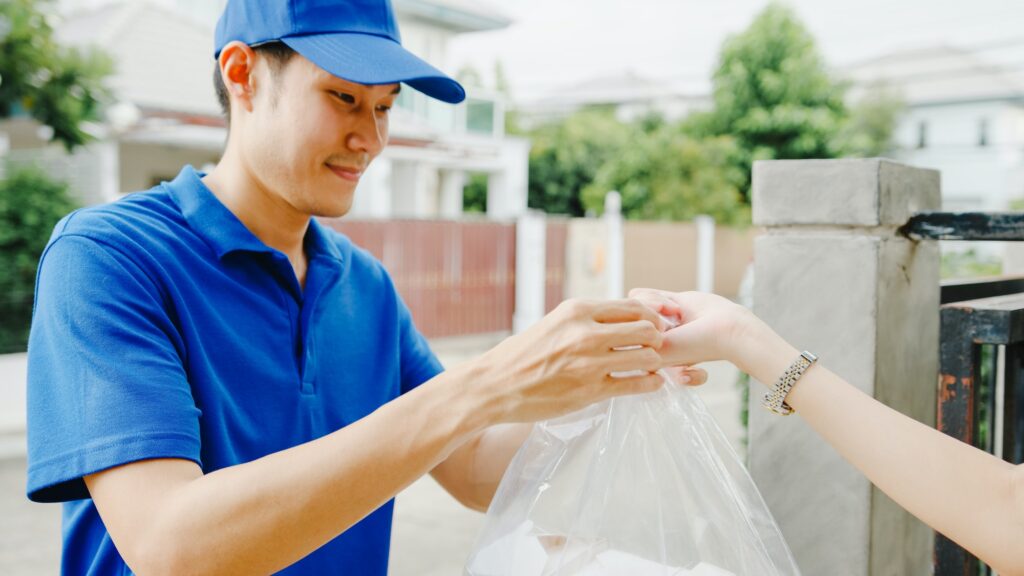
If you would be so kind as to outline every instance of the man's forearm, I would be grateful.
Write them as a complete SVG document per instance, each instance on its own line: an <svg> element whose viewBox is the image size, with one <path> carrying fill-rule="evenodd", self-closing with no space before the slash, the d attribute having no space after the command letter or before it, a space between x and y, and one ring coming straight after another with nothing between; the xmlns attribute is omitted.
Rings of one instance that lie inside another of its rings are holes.
<svg viewBox="0 0 1024 576"><path fill-rule="evenodd" d="M447 491L464 505L470 508L481 512L487 509L509 464L529 434L532 429L533 424L500 424L483 430L455 451L448 458L432 471L432 475Z"/></svg>
<svg viewBox="0 0 1024 576"><path fill-rule="evenodd" d="M150 567L169 573L257 574L275 572L299 560L361 520L435 466L486 425L486 417L471 395L458 389L468 380L460 372L446 373L381 408L365 418L323 438L246 463L178 483L153 512L143 535L135 535L135 557L145 564L134 569L145 572ZM131 564L133 554L125 554ZM102 477L96 487L102 489Z"/></svg>

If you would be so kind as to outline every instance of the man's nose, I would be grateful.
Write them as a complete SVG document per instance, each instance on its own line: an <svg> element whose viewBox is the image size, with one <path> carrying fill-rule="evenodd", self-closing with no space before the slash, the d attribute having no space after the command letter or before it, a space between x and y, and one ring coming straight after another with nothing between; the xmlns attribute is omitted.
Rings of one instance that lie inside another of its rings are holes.
<svg viewBox="0 0 1024 576"><path fill-rule="evenodd" d="M361 115L348 137L348 145L353 150L366 153L372 158L381 152L386 142L387 136L383 131L379 121L373 113Z"/></svg>

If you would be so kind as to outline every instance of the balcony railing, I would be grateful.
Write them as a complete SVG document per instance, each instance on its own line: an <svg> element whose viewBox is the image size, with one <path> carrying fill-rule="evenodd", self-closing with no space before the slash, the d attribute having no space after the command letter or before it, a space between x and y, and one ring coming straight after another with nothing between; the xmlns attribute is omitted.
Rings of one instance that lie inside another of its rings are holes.
<svg viewBox="0 0 1024 576"><path fill-rule="evenodd" d="M505 124L504 120L505 108L504 100L500 95L479 90L470 90L465 102L455 106L435 100L413 90L405 90L399 96L396 105L410 112L419 119L423 120L432 128L442 134L465 134L488 137L501 138L505 133Z"/></svg>

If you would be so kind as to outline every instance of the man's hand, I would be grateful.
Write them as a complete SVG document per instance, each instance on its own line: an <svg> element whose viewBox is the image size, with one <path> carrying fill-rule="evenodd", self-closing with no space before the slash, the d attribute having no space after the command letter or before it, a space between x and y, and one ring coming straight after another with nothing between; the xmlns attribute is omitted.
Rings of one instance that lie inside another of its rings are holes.
<svg viewBox="0 0 1024 576"><path fill-rule="evenodd" d="M526 422L558 416L612 396L653 391L662 384L662 377L655 372L664 365L656 349L663 343L663 332L669 325L658 316L678 316L646 301L622 300L618 301L567 301L529 330L506 341L479 359L471 369L472 394L490 394L501 408L495 422ZM510 461L529 433L531 426L506 424L487 428L461 447L432 471L434 478L463 504L481 511L487 508ZM699 385L706 381L707 373L699 368L671 367L666 369L672 379L680 384ZM623 378L609 376L614 372L627 372L633 370L643 371L639 376ZM637 347L631 350L615 350L624 347Z"/></svg>
<svg viewBox="0 0 1024 576"><path fill-rule="evenodd" d="M661 385L662 379L656 372L663 365L658 352L663 340L661 320L656 313L636 300L601 301L568 300L527 331L506 340L476 361L482 385L477 391L492 399L496 410L495 423L537 421L568 413L613 396L654 391ZM612 373L640 371L640 375L628 377L612 377Z"/></svg>

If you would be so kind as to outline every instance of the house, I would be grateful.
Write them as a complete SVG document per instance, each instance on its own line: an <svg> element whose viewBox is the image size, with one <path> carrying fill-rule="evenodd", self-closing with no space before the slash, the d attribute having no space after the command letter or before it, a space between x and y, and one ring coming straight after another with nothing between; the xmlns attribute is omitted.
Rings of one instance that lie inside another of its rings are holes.
<svg viewBox="0 0 1024 576"><path fill-rule="evenodd" d="M174 177L184 163L207 169L218 161L227 132L212 86L214 15L217 2L156 3L150 0L133 0L80 9L68 15L56 30L57 41L67 45L100 47L114 58L117 70L109 82L116 98L102 124L88 128L98 140L72 155L49 143L46 129L27 118L15 118L0 125L0 145L10 163L42 163L48 171L70 182L74 193L85 203L106 202ZM495 218L513 217L526 209L529 142L504 135L504 104L498 96L470 89L466 103L456 106L438 103L412 90L403 91L392 115L390 144L362 178L351 215L364 218L456 218L462 214L462 193L467 173L488 174L488 213ZM505 28L511 21L494 8L475 0L393 0L406 47L444 70L449 40L459 33Z"/></svg>
<svg viewBox="0 0 1024 576"><path fill-rule="evenodd" d="M519 103L516 108L521 122L528 127L561 120L582 109L602 108L613 109L617 118L623 122L630 122L652 115L657 115L669 121L676 121L695 111L705 110L711 108L711 98L706 86L689 86L667 81L660 81L645 77L630 69L559 87L537 98Z"/></svg>
<svg viewBox="0 0 1024 576"><path fill-rule="evenodd" d="M942 46L889 54L848 67L845 72L855 84L851 95L854 99L870 90L886 89L903 98L907 108L898 122L895 135L894 159L911 165L938 169L942 171L943 209L951 211L996 211L1009 209L1024 198L1024 74L986 62L978 52Z"/></svg>

